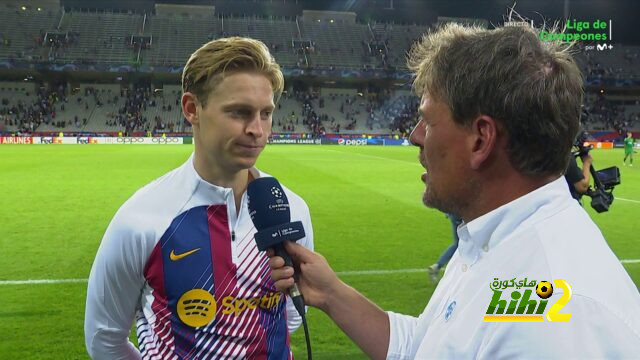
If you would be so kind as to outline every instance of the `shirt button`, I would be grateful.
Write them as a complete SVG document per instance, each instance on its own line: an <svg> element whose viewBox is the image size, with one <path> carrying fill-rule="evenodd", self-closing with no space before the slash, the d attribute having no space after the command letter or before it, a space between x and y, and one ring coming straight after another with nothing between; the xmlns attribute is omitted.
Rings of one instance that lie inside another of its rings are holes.
<svg viewBox="0 0 640 360"><path fill-rule="evenodd" d="M488 252L489 248L488 244L486 244L483 246L483 250L486 252Z"/></svg>
<svg viewBox="0 0 640 360"><path fill-rule="evenodd" d="M468 270L468 266L465 264L463 264L461 268L463 272L466 272Z"/></svg>

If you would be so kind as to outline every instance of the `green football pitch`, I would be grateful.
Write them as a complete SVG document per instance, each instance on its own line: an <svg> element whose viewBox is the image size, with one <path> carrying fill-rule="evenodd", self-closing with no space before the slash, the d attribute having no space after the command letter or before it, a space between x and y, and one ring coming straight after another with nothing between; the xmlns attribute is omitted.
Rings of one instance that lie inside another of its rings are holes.
<svg viewBox="0 0 640 360"><path fill-rule="evenodd" d="M102 145L98 146L2 145L0 149L0 324L0 359L87 359L84 346L83 325L86 280L103 233L117 208L139 188L185 161L192 150L191 146ZM444 215L421 205L423 186L420 180L422 170L417 161L417 149L412 147L281 146L268 146L257 165L275 177L306 200L310 208L314 228L316 249L326 257L343 280L362 292L386 310L416 315L422 311L434 289L423 270L434 262L451 241L450 225ZM622 150L593 151L596 168L619 165L623 182L615 190L616 199L609 212L597 214L586 206L588 212L602 230L610 246L620 259L629 260L623 264L636 283L640 285L640 249L637 220L640 210L640 158L634 167L622 167ZM357 359L366 357L321 312L311 309L308 318L315 359ZM297 331L292 338L294 353L299 360L306 357L302 331ZM24 280L53 280L44 283Z"/></svg>

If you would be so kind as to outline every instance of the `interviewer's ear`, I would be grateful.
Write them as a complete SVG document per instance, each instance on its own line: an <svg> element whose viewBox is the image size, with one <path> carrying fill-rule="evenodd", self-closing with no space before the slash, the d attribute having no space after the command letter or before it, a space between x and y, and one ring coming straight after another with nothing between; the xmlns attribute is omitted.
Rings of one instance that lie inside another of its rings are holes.
<svg viewBox="0 0 640 360"><path fill-rule="evenodd" d="M499 126L495 119L485 115L480 115L471 123L472 141L471 148L470 165L473 170L477 170L488 160L498 143L498 138Z"/></svg>
<svg viewBox="0 0 640 360"><path fill-rule="evenodd" d="M185 118L192 126L198 126L198 119L197 108L199 104L196 95L190 92L185 92L182 96L181 101L182 111Z"/></svg>

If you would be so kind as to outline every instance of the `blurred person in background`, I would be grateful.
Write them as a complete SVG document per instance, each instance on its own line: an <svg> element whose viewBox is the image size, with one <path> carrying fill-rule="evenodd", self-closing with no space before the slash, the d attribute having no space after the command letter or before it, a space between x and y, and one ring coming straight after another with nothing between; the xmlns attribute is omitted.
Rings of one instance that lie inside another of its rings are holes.
<svg viewBox="0 0 640 360"><path fill-rule="evenodd" d="M441 255L436 263L428 267L427 271L431 280L434 284L438 282L438 278L440 270L444 269L444 268L451 258L457 249L458 245L459 237L457 231L458 227L462 222L461 218L453 214L445 214L451 223L451 227L453 242Z"/></svg>
<svg viewBox="0 0 640 360"><path fill-rule="evenodd" d="M626 161L628 157L630 162L628 166L633 166L633 158L635 142L632 132L627 132L627 136L624 140L624 145L625 155L623 161L623 163L626 167Z"/></svg>

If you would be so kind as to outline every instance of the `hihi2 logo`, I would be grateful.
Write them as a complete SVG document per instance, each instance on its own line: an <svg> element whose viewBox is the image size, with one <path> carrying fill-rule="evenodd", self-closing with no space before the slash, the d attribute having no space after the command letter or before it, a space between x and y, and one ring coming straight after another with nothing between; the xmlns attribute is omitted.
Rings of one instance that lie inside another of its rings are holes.
<svg viewBox="0 0 640 360"><path fill-rule="evenodd" d="M553 285L548 281L541 281L536 284L535 279L528 283L526 278L517 282L515 278L510 280L499 281L497 277L490 285L493 295L482 322L543 322L544 320L542 315L547 307L548 299L553 293ZM560 311L568 302L572 295L572 289L568 282L562 279L556 279L554 282L557 288L563 289L563 294L549 309L546 315L546 319L551 322L568 322L571 317L572 313L560 313ZM505 290L514 286L516 290L511 290L510 299L502 299L502 295ZM541 300L538 300L532 295L534 291ZM521 291L519 290L522 288L531 288Z"/></svg>

